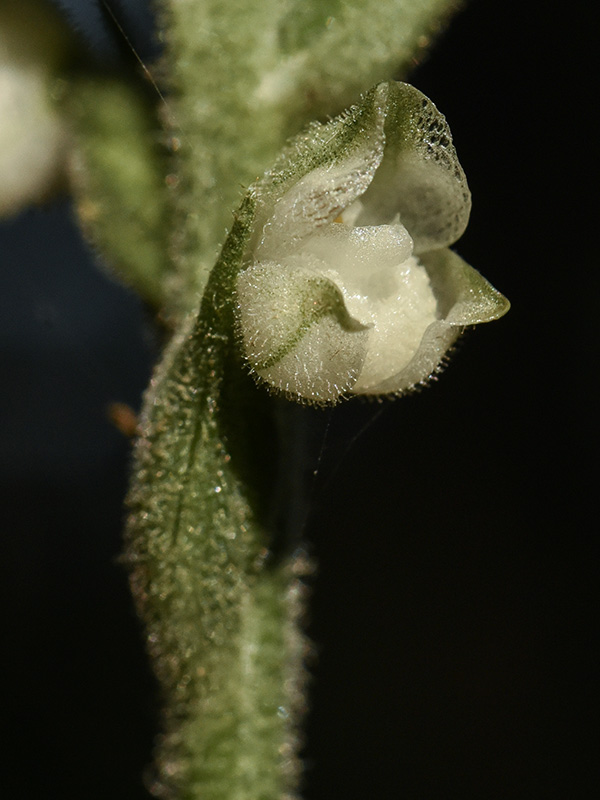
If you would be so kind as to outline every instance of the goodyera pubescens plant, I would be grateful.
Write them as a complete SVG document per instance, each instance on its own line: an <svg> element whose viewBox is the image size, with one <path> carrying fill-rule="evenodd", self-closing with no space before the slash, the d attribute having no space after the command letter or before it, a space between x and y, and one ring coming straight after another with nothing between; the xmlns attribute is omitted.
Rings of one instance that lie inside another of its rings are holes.
<svg viewBox="0 0 600 800"><path fill-rule="evenodd" d="M287 137L308 120L336 113L376 82L404 71L455 5L454 0L263 0L231 4L218 0L162 0L167 67L173 92L163 122L169 131L168 147L161 143L155 111L133 82L78 66L59 45L64 31L55 15L47 48L27 33L38 0L7 0L0 13L0 104L5 158L0 157L0 214L13 214L68 177L83 227L118 272L176 329L146 395L135 450L125 554L137 607L146 625L148 648L165 697L164 731L157 743L153 794L185 800L289 800L296 796L300 772L298 722L306 706L304 665L310 648L300 629L307 561L301 549L289 553L275 529L273 453L279 449L273 401L264 387L304 403L331 404L351 395L397 395L428 381L463 328L500 317L509 303L451 249L470 217L470 195L444 118L423 94L405 83L379 82L360 102L326 124L313 123L276 155ZM249 186L214 267L214 257L242 183Z"/></svg>
<svg viewBox="0 0 600 800"><path fill-rule="evenodd" d="M269 555L271 536L264 500L269 491L257 462L276 446L262 426L268 394L255 389L242 364L260 381L301 401L332 404L344 394L398 393L428 379L464 326L497 318L508 309L503 297L447 247L463 232L469 214L470 196L444 119L428 99L408 84L385 82L372 89L361 102L327 124L314 124L289 144L273 168L248 190L206 289L199 314L190 319L172 343L147 397L136 454L137 474L131 493L127 551L137 603L147 624L150 648L167 695L166 732L157 756L160 792L173 788L186 798L293 797L299 769L297 721L304 704L303 638L295 624L302 594L298 557Z"/></svg>

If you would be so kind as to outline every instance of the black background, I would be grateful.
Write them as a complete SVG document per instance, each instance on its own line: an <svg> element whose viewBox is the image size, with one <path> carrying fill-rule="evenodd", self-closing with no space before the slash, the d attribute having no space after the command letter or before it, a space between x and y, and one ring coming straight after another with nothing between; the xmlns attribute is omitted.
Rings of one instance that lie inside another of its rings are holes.
<svg viewBox="0 0 600 800"><path fill-rule="evenodd" d="M597 141L591 13L583 2L549 8L547 3L474 1L453 23L429 59L410 77L446 114L474 196L471 224L456 249L512 300L509 316L466 335L450 367L429 390L384 404L353 402L320 416L329 428L304 534L320 567L313 589L311 633L319 648L308 725L306 799L583 798L593 794L596 751L592 737L598 607L595 455L596 257L591 253L596 231ZM157 347L138 301L96 270L63 201L0 225L0 488L2 500L1 583L4 610L2 702L6 724L2 796L140 800L146 797L141 778L156 730L156 692L118 558L128 466L129 444L106 420L106 404L117 399L138 406Z"/></svg>

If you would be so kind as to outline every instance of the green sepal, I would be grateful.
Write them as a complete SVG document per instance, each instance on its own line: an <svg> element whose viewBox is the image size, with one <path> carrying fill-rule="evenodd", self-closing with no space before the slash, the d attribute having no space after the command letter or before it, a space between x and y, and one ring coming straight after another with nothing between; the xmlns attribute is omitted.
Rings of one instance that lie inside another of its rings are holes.
<svg viewBox="0 0 600 800"><path fill-rule="evenodd" d="M423 254L422 260L427 269L434 291L437 295L441 314L446 322L451 325L465 327L497 320L507 313L510 308L510 302L479 273L455 252L448 248Z"/></svg>

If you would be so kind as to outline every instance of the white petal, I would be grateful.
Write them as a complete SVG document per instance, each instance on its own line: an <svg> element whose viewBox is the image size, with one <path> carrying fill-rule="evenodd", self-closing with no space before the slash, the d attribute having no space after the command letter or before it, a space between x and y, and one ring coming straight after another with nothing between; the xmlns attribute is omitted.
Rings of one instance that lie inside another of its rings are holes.
<svg viewBox="0 0 600 800"><path fill-rule="evenodd" d="M356 223L360 225L380 224L392 221L399 214L400 220L414 238L416 254L448 246L456 241L465 230L470 215L471 198L466 179L455 150L447 121L430 100L411 86L401 83L390 83L385 130L386 140L385 155L372 183L361 199L363 210Z"/></svg>
<svg viewBox="0 0 600 800"><path fill-rule="evenodd" d="M318 403L333 402L353 386L364 362L368 331L349 316L340 293L330 281L305 267L267 262L255 265L240 273L237 281L238 321L242 347L253 373L272 386L296 397Z"/></svg>

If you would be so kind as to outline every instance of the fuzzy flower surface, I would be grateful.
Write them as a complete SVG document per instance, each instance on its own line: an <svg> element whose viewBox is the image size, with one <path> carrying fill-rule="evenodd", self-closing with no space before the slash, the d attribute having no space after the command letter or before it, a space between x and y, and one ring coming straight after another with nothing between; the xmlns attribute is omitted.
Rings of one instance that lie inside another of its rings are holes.
<svg viewBox="0 0 600 800"><path fill-rule="evenodd" d="M450 347L465 327L496 319L508 311L508 301L449 248L465 231L471 208L470 193L445 119L430 100L408 84L387 82L372 89L362 103L326 125L314 126L293 142L285 156L292 166L277 166L257 184L258 210L244 265L237 278L237 307L241 346L250 368L258 379L296 399L318 403L332 403L345 394L377 395L402 393L424 382L439 369Z"/></svg>

